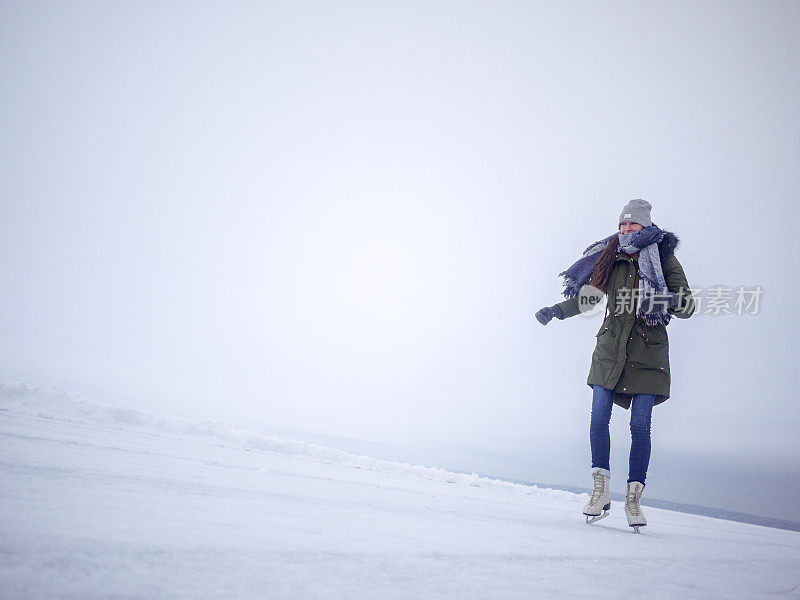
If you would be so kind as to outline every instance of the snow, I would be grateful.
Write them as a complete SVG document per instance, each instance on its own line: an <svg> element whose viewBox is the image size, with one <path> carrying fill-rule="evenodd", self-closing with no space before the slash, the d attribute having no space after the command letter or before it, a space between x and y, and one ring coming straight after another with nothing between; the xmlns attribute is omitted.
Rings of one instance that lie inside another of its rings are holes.
<svg viewBox="0 0 800 600"><path fill-rule="evenodd" d="M184 420L98 403L74 394L15 383L0 384L0 549L0 597L5 598L459 598L612 598L640 596L651 598L800 598L800 533L645 507L649 525L637 536L627 527L621 505L614 501L610 517L588 527L580 514L587 495L539 488L433 468L389 462L304 443L235 430L216 422Z"/></svg>

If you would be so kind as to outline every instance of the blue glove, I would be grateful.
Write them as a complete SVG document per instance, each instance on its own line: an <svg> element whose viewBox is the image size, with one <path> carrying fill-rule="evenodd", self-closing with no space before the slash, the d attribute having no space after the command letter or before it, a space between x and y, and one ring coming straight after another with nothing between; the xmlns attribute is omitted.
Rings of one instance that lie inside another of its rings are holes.
<svg viewBox="0 0 800 600"><path fill-rule="evenodd" d="M666 305L667 308L674 308L678 303L681 295L671 292L657 293L659 292L643 295L640 300L640 304L643 312L646 314L652 312L655 307L661 308Z"/></svg>
<svg viewBox="0 0 800 600"><path fill-rule="evenodd" d="M547 325L553 317L558 317L556 318L563 319L563 315L560 309L557 305L553 305L555 306L546 307L539 310L535 315L536 319L543 325Z"/></svg>

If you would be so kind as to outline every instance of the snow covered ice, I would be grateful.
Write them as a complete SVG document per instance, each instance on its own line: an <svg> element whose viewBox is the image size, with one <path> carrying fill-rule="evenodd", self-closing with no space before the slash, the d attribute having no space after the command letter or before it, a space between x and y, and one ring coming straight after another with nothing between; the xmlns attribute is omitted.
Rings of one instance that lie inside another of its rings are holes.
<svg viewBox="0 0 800 600"><path fill-rule="evenodd" d="M587 527L581 511L589 496L380 460L299 442L232 430L217 423L182 420L102 404L61 391L5 382L0 388L0 598L261 598L280 599L377 598L724 598L800 598L800 533L646 507L649 524L638 537L627 526L621 504L614 501L609 518Z"/></svg>

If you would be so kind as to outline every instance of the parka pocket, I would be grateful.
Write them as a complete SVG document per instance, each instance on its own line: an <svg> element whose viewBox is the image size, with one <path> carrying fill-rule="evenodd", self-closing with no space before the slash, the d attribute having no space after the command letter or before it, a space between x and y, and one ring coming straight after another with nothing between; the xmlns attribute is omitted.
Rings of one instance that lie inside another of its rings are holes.
<svg viewBox="0 0 800 600"><path fill-rule="evenodd" d="M646 348L650 350L658 350L668 346L668 339L666 331L645 326L640 326L635 330L643 340ZM649 329L649 332L644 330Z"/></svg>
<svg viewBox="0 0 800 600"><path fill-rule="evenodd" d="M617 343L617 332L615 332L615 320L612 318L606 319L600 329L595 336L596 338L596 350L606 354L615 355L616 351L614 349Z"/></svg>
<svg viewBox="0 0 800 600"><path fill-rule="evenodd" d="M617 324L617 320L614 314L612 313L605 318L601 327L595 337L599 339L600 338L610 332L611 336L609 337L617 337L617 332L615 332L615 325ZM617 331L620 327L616 327Z"/></svg>
<svg viewBox="0 0 800 600"><path fill-rule="evenodd" d="M613 320L611 324L604 324L598 332L595 337L599 339L605 335L610 332L612 338L617 336L613 329Z"/></svg>

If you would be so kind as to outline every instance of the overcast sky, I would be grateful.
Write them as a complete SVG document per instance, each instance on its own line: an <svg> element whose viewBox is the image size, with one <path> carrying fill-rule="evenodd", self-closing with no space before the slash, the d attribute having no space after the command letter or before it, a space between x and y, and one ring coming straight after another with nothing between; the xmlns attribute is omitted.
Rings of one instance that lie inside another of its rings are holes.
<svg viewBox="0 0 800 600"><path fill-rule="evenodd" d="M600 316L539 325L532 313L563 298L558 274L590 243L615 231L621 207L633 197L652 202L654 223L682 238L677 254L693 287L763 288L758 314L699 315L669 324L673 397L654 411L654 449L647 489L652 496L794 519L800 496L800 398L795 383L800 324L794 233L800 177L800 3L792 2L58 2L5 1L0 4L0 276L0 377L88 392L174 415L209 417L255 429L278 428L414 448L408 459L501 476L571 485L589 485L588 422L591 394L586 379ZM616 409L612 427L614 485L624 485L628 451L627 412ZM743 493L724 486L743 477L748 483Z"/></svg>

